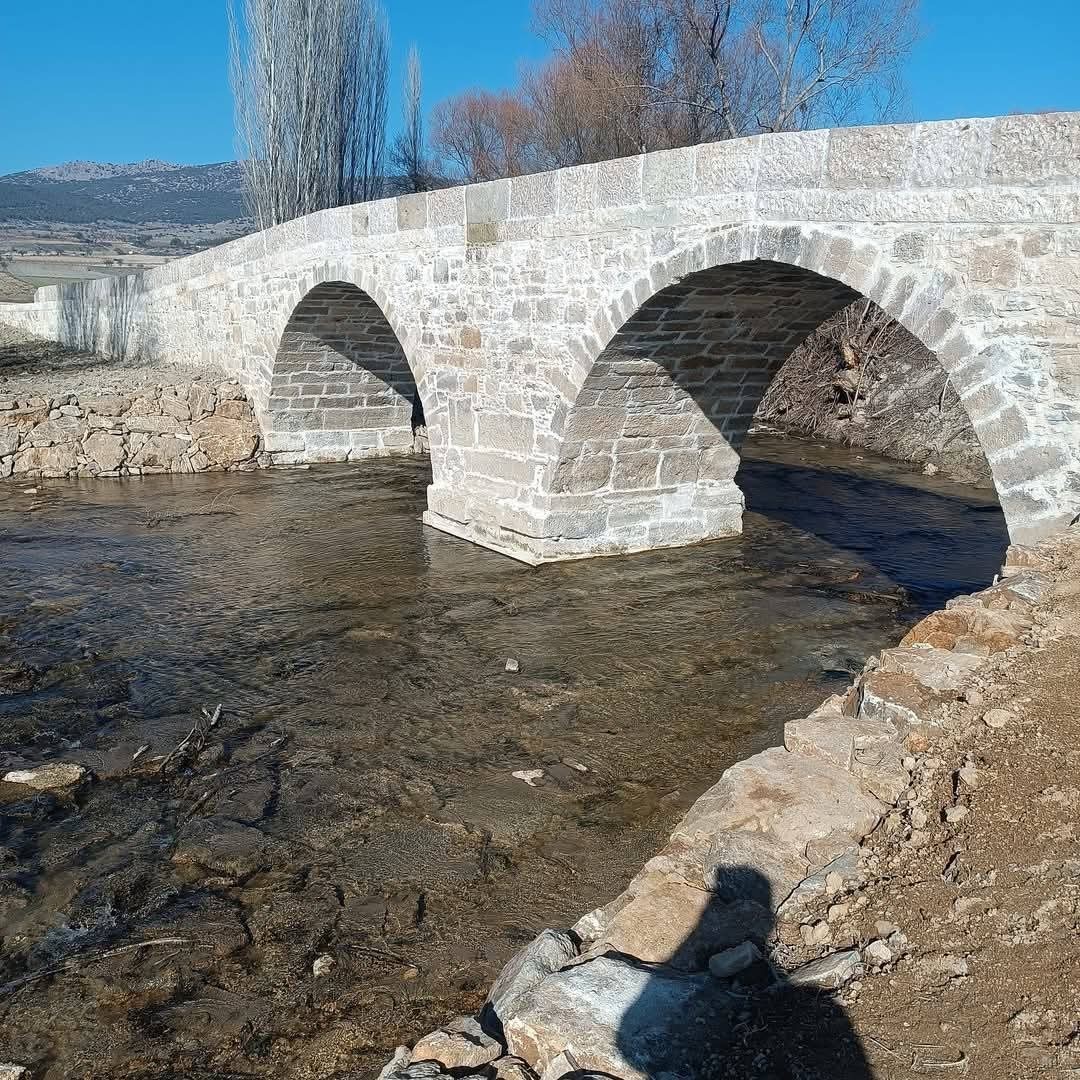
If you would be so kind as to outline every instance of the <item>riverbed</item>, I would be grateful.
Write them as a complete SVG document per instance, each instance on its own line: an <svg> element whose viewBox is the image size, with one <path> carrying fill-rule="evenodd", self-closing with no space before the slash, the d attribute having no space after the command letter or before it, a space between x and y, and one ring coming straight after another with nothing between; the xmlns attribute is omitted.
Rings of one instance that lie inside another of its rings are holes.
<svg viewBox="0 0 1080 1080"><path fill-rule="evenodd" d="M373 1077L393 1046L477 1006L505 958L544 926L564 926L619 892L696 796L733 762L780 740L784 721L808 712L926 612L991 580L1008 539L993 495L860 453L801 440L754 437L739 478L749 503L743 536L691 548L531 568L421 526L428 469L418 458L257 473L38 484L0 487L0 769L67 759L92 768L96 780L70 794L27 796L25 787L0 784L0 1058L36 1067L35 1077Z"/></svg>

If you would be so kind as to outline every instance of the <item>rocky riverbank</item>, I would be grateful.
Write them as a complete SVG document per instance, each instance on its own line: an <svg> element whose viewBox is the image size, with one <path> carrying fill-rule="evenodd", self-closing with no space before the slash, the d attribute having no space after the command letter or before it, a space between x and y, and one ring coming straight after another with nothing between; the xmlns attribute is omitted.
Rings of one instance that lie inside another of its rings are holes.
<svg viewBox="0 0 1080 1080"><path fill-rule="evenodd" d="M695 803L664 847L617 899L566 929L545 931L506 966L477 1019L462 1018L398 1051L382 1080L443 1076L497 1078L623 1077L897 1077L940 1070L986 1077L1074 1076L1080 1057L1075 1021L1080 1001L1080 952L1075 941L1080 837L1073 821L1080 794L1070 776L1080 729L1074 698L1080 679L1080 529L1033 549L1011 547L1001 580L982 592L956 598L871 662L849 690L785 727L785 743L735 765Z"/></svg>
<svg viewBox="0 0 1080 1080"><path fill-rule="evenodd" d="M211 384L198 381L172 385L144 386L132 392L80 396L72 392L51 397L0 398L0 477L110 477L164 473L192 473L215 469L255 468L260 439L252 408L238 384L226 381Z"/></svg>
<svg viewBox="0 0 1080 1080"><path fill-rule="evenodd" d="M69 349L0 327L0 478L19 479L140 475L254 468L259 464L260 436L252 408L241 387L213 370L113 363L101 356Z"/></svg>

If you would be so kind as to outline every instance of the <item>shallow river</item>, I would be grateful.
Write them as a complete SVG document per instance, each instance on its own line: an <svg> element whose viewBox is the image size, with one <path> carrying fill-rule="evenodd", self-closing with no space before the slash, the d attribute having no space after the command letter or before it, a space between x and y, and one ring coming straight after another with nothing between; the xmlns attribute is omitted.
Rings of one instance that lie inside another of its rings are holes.
<svg viewBox="0 0 1080 1080"><path fill-rule="evenodd" d="M57 757L92 767L97 780L71 796L25 797L26 788L0 784L0 1059L36 1066L38 1077L372 1077L392 1046L476 1006L507 955L545 925L564 925L618 893L692 800L730 763L780 739L783 721L806 713L928 610L991 579L1008 540L993 496L855 452L795 440L753 439L740 479L750 504L744 536L693 548L533 569L420 526L428 469L415 459L253 474L44 485L36 496L7 483L0 491L0 770ZM221 716L169 759L202 713L221 704ZM545 770L536 788L510 775L517 770Z"/></svg>

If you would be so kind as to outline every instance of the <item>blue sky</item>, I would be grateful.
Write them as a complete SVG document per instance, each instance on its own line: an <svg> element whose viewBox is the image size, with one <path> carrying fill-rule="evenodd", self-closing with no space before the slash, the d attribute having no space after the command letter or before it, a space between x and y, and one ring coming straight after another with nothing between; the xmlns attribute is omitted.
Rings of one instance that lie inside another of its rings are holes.
<svg viewBox="0 0 1080 1080"><path fill-rule="evenodd" d="M225 0L54 0L42 5L0 0L0 101L4 106L0 132L0 174L78 158L120 162L154 157L193 163L225 160L234 157L226 66ZM913 119L927 119L1049 109L1080 109L1080 0L922 0L923 37L907 69ZM530 33L530 0L384 0L391 22L396 75L409 44L417 43L423 59L428 104L469 85L512 85L521 59L542 56L543 47Z"/></svg>

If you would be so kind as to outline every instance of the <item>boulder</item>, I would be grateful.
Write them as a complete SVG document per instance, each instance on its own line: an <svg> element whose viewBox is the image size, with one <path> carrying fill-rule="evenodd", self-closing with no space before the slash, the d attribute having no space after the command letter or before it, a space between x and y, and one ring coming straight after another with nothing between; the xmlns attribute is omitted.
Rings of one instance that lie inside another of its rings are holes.
<svg viewBox="0 0 1080 1080"><path fill-rule="evenodd" d="M178 472L180 464L188 448L188 443L168 435L155 435L148 439L130 458L128 464L132 468L161 468Z"/></svg>
<svg viewBox="0 0 1080 1080"><path fill-rule="evenodd" d="M743 831L774 842L777 848L804 855L815 842L842 848L866 835L879 821L884 807L851 773L819 759L773 747L729 768L717 783L696 801L673 834L673 839L704 850L725 833ZM806 873L799 873L791 885L792 889ZM773 896L774 905L784 898Z"/></svg>
<svg viewBox="0 0 1080 1080"><path fill-rule="evenodd" d="M433 1032L419 1040L412 1049L411 1058L413 1062L435 1060L448 1069L475 1069L489 1064L503 1055L502 1045L483 1031L478 1021L471 1017L463 1017Z"/></svg>
<svg viewBox="0 0 1080 1080"><path fill-rule="evenodd" d="M92 413L102 417L113 418L120 417L130 406L130 401L125 397L118 395L101 395L83 399L81 403L85 413Z"/></svg>
<svg viewBox="0 0 1080 1080"><path fill-rule="evenodd" d="M129 421L137 417L152 417L161 415L160 403L156 395L150 394L144 392L132 400L127 415Z"/></svg>
<svg viewBox="0 0 1080 1080"><path fill-rule="evenodd" d="M217 396L213 389L199 383L192 383L188 395L191 418L197 420L214 412L217 402Z"/></svg>
<svg viewBox="0 0 1080 1080"><path fill-rule="evenodd" d="M731 1036L733 1001L708 974L686 975L661 968L652 970L607 955L551 975L523 997L505 1029L509 1053L528 1062L535 1072L543 1075L562 1053L577 1066L575 1074L592 1071L629 1080L645 1080L667 1073L678 1075L710 1075L702 1066Z"/></svg>
<svg viewBox="0 0 1080 1080"><path fill-rule="evenodd" d="M778 843L774 837L755 832L732 830L714 837L710 843L704 861L704 878L708 886L729 903L743 902L756 904L767 912L773 912L805 878L811 867L805 853L790 845Z"/></svg>
<svg viewBox="0 0 1080 1080"><path fill-rule="evenodd" d="M910 675L919 681L926 689L940 693L950 692L955 693L962 689L975 671L985 663L985 658L968 653L958 653L932 647L917 645L887 649L881 655L881 671L896 672Z"/></svg>
<svg viewBox="0 0 1080 1080"><path fill-rule="evenodd" d="M13 425L23 432L29 431L35 426L48 420L50 411L48 403L41 405L25 405L21 408L3 413L3 424L8 425Z"/></svg>
<svg viewBox="0 0 1080 1080"><path fill-rule="evenodd" d="M13 470L15 474L38 474L44 477L64 477L76 470L78 464L76 450L74 444L46 447L27 447L16 454Z"/></svg>
<svg viewBox="0 0 1080 1080"><path fill-rule="evenodd" d="M53 762L31 769L10 771L3 776L4 782L23 785L39 791L50 791L64 789L78 784L90 777L89 769L75 763Z"/></svg>
<svg viewBox="0 0 1080 1080"><path fill-rule="evenodd" d="M174 396L163 396L160 400L160 407L163 414L171 416L177 420L183 422L188 422L191 418L191 411L187 401Z"/></svg>
<svg viewBox="0 0 1080 1080"><path fill-rule="evenodd" d="M32 446L48 446L74 443L83 436L87 426L77 418L62 416L56 419L46 421L37 425L30 431L24 435L25 444Z"/></svg>
<svg viewBox="0 0 1080 1080"><path fill-rule="evenodd" d="M227 380L217 385L215 389L217 397L220 402L243 399L245 396L243 389L239 384L231 380Z"/></svg>
<svg viewBox="0 0 1080 1080"><path fill-rule="evenodd" d="M666 881L637 895L613 918L597 948L615 950L649 963L663 963L684 971L706 970L710 955L739 944L750 938L763 943L772 926L771 912L756 902L744 899L729 904L707 889Z"/></svg>
<svg viewBox="0 0 1080 1080"><path fill-rule="evenodd" d="M7 428L0 428L0 457L7 456L14 454L21 441L19 431L12 427Z"/></svg>
<svg viewBox="0 0 1080 1080"><path fill-rule="evenodd" d="M133 411L124 416L124 421L129 431L150 434L176 434L180 429L181 423L171 416L146 414L137 414Z"/></svg>
<svg viewBox="0 0 1080 1080"><path fill-rule="evenodd" d="M550 974L559 970L579 954L575 943L568 933L548 929L543 931L529 944L517 952L505 966L492 987L484 1012L494 1017L497 1025L513 1014L520 999Z"/></svg>
<svg viewBox="0 0 1080 1080"><path fill-rule="evenodd" d="M197 448L205 454L211 466L226 466L249 460L256 451L258 444L258 434L255 424L216 415L191 423L190 430Z"/></svg>
<svg viewBox="0 0 1080 1080"><path fill-rule="evenodd" d="M215 416L223 417L229 419L249 421L254 421L254 414L251 406L246 400L240 399L221 400L215 411Z"/></svg>
<svg viewBox="0 0 1080 1080"><path fill-rule="evenodd" d="M83 443L84 453L104 472L111 472L117 470L124 462L125 451L123 437L99 431L88 436Z"/></svg>
<svg viewBox="0 0 1080 1080"><path fill-rule="evenodd" d="M867 674L860 680L858 702L856 708L857 715L864 720L892 725L901 735L930 722L932 710L945 699L930 690L913 675L907 673L878 671Z"/></svg>
<svg viewBox="0 0 1080 1080"><path fill-rule="evenodd" d="M969 606L957 606L933 613L918 624L901 640L901 646L924 644L947 650L975 651L983 647L990 653L1002 652L1016 644L1022 635L1030 626L1030 620L1006 610L989 609L973 603Z"/></svg>

